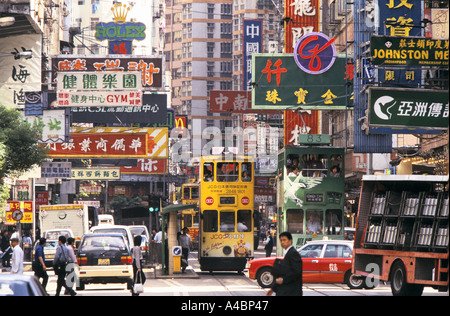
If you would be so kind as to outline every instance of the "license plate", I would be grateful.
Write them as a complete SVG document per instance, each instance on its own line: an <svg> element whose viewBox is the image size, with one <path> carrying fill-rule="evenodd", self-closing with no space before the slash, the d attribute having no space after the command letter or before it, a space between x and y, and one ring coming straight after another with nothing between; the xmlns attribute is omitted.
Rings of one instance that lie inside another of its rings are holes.
<svg viewBox="0 0 450 316"><path fill-rule="evenodd" d="M110 265L110 260L109 258L107 259L98 259L98 265Z"/></svg>

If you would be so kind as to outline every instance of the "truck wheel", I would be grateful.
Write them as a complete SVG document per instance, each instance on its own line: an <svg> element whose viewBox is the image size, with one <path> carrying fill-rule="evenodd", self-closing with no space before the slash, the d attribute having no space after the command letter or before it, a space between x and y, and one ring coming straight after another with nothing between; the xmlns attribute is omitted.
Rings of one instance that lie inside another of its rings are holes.
<svg viewBox="0 0 450 316"><path fill-rule="evenodd" d="M408 284L407 279L406 270L404 265L401 261L397 261L393 266L391 270L390 281L392 294L395 296L421 296L423 291L424 286L416 284Z"/></svg>
<svg viewBox="0 0 450 316"><path fill-rule="evenodd" d="M263 288L270 288L274 285L275 281L274 277L272 273L272 268L270 267L264 267L258 270L256 278L259 285Z"/></svg>

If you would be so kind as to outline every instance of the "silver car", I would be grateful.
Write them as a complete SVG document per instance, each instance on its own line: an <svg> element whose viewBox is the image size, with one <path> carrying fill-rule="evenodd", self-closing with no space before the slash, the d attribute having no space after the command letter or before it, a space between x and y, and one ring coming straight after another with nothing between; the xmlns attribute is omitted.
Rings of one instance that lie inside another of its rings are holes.
<svg viewBox="0 0 450 316"><path fill-rule="evenodd" d="M26 275L8 274L0 274L0 297L3 296L48 296L44 289L37 279L33 276Z"/></svg>

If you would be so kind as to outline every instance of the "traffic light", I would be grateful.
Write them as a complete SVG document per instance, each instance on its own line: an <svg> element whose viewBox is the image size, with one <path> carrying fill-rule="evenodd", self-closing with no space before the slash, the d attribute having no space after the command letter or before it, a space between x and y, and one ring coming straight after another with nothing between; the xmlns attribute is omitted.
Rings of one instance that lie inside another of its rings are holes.
<svg viewBox="0 0 450 316"><path fill-rule="evenodd" d="M149 212L152 213L156 213L160 211L160 198L156 197L149 197L149 202L148 200L149 206Z"/></svg>

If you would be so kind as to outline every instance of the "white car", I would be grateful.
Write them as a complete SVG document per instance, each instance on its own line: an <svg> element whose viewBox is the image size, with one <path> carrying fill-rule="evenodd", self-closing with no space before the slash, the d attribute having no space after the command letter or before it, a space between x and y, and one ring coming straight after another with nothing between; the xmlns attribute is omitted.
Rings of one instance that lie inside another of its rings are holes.
<svg viewBox="0 0 450 316"><path fill-rule="evenodd" d="M130 250L134 247L134 237L129 227L128 226L118 225L103 225L101 226L95 226L90 229L91 232L95 234L98 233L118 233L123 235Z"/></svg>
<svg viewBox="0 0 450 316"><path fill-rule="evenodd" d="M78 265L75 270L77 275L76 286L76 290L84 290L86 284L95 283L107 284L112 283L126 283L129 290L133 285L133 272L131 252L122 234L112 233L107 233L95 232L97 233L84 235L82 239L77 257L77 261Z"/></svg>

